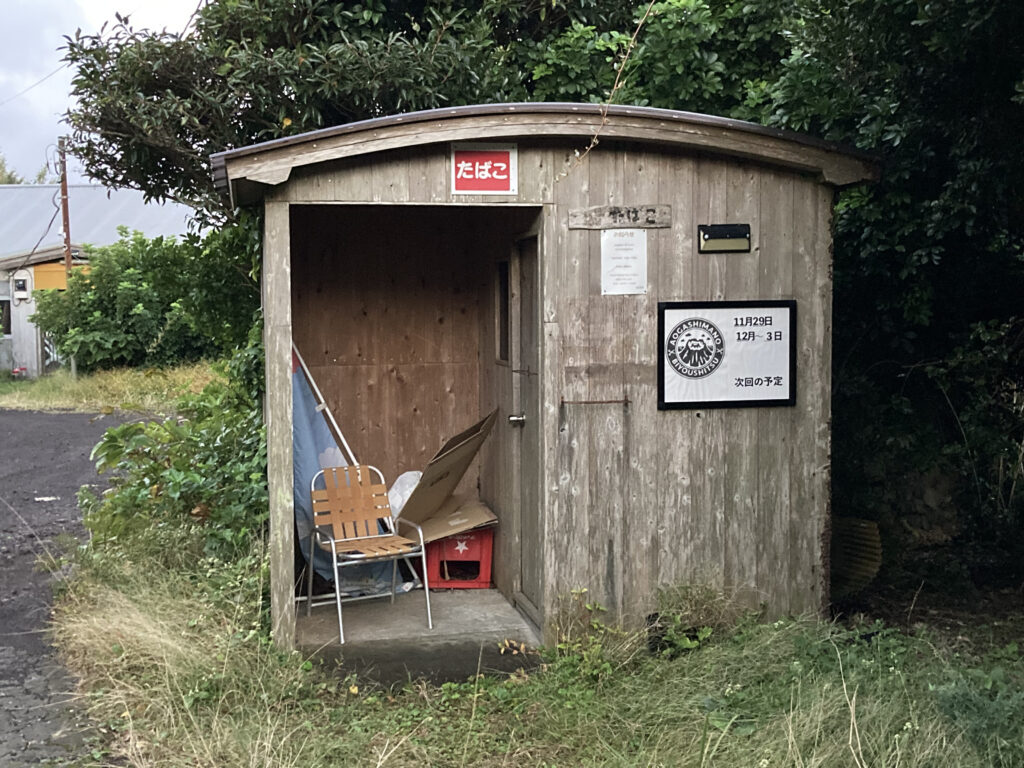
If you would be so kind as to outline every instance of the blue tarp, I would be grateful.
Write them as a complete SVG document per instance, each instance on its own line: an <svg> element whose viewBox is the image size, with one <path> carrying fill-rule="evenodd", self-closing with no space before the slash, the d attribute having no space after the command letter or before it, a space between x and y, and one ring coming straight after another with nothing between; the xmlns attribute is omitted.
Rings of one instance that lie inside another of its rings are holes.
<svg viewBox="0 0 1024 768"><path fill-rule="evenodd" d="M321 468L348 464L330 429L297 358L293 352L292 374L293 396L293 485L296 531L303 556L309 561L313 515L310 494L310 481ZM341 574L343 593L351 595L391 591L391 562L346 568ZM334 577L330 554L317 549L314 555L314 569L320 576L332 582Z"/></svg>

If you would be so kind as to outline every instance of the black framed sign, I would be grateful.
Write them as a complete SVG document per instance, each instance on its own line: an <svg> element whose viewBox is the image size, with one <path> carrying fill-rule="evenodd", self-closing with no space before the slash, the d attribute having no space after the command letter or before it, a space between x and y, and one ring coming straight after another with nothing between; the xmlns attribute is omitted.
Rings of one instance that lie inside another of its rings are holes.
<svg viewBox="0 0 1024 768"><path fill-rule="evenodd" d="M792 300L759 300L754 301L686 302L660 302L658 306L658 410L736 407L794 406L796 398L796 302Z"/></svg>

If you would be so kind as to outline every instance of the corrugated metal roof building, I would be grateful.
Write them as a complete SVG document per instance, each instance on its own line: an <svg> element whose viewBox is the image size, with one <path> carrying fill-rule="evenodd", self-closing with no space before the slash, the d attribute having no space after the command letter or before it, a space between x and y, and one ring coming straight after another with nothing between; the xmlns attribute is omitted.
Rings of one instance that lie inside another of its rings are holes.
<svg viewBox="0 0 1024 768"><path fill-rule="evenodd" d="M32 291L39 288L64 287L62 216L59 184L24 185L0 185L0 367L23 369L26 376L35 377L56 360L54 353L28 318L35 310ZM108 189L99 185L69 184L68 200L73 259L86 260L86 246L108 246L119 239L118 228L122 226L150 237L182 235L188 231L193 209L176 203L147 203L140 191L125 189Z"/></svg>
<svg viewBox="0 0 1024 768"><path fill-rule="evenodd" d="M100 185L72 184L69 188L69 210L73 243L101 246L117 242L118 236L117 227L124 226L142 232L148 237L181 235L187 231L189 218L194 212L189 207L174 203L146 203L141 192L128 189L111 190ZM0 259L63 245L60 211L60 188L58 184L38 185L0 185Z"/></svg>

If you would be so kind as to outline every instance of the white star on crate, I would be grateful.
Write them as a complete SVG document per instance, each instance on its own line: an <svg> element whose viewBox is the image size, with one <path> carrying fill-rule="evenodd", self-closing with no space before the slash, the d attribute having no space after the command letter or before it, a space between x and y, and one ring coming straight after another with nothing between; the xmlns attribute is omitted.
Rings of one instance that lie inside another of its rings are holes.
<svg viewBox="0 0 1024 768"><path fill-rule="evenodd" d="M455 548L457 552L462 553L466 552L468 549L466 542L462 540L459 540Z"/></svg>

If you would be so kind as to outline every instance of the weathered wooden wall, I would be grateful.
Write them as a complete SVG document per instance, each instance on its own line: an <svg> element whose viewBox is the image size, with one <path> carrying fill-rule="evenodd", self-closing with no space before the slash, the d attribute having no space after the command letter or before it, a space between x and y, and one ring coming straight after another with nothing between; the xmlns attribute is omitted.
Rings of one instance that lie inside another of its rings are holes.
<svg viewBox="0 0 1024 768"><path fill-rule="evenodd" d="M448 144L385 152L295 169L284 190L293 207L292 237L295 334L315 374L341 410L347 387L361 393L351 437L358 454L395 470L416 465L431 453L449 425L463 427L490 403L510 402L512 375L493 362L493 264L506 256L517 231L527 228L541 206L540 307L542 425L540 439L545 560L543 610L550 610L559 595L582 586L620 617L635 618L651 609L658 586L696 580L739 592L750 604L764 602L776 613L819 609L826 596L822 560L828 510L832 188L814 178L745 161L606 140L580 160L574 154L584 144L538 140L519 142L520 195L508 198L448 196ZM797 407L657 411L657 302L672 300L734 300L789 297L798 301ZM567 229L569 212L595 205L671 205L671 227L648 231L648 294L604 297L600 292L600 231ZM500 514L502 506L515 507L505 412L480 464L482 492ZM699 223L750 223L752 253L699 255L694 241ZM495 566L497 584L507 593L514 589L519 550L515 521L503 520ZM406 388L370 384L398 376L400 366L420 366ZM468 217L418 205L483 205ZM321 205L336 202L380 202L374 209ZM397 294L407 315L399 320L390 298ZM365 327L341 340L353 321ZM430 326L429 340L410 342Z"/></svg>
<svg viewBox="0 0 1024 768"><path fill-rule="evenodd" d="M812 179L744 162L602 144L555 186L553 214L546 222L550 245L544 260L546 354L549 380L557 383L548 397L546 435L558 437L549 457L547 600L581 586L618 616L637 619L653 608L658 586L700 581L734 592L751 605L766 603L772 612L819 610L825 597L822 551L828 508L831 281L830 226L832 190ZM793 297L798 303L797 406L793 407L657 411L657 302L673 300L737 300ZM641 205L652 203L672 205L672 227L648 230L648 294L604 297L600 293L600 232L564 228L568 211L585 205ZM753 247L750 254L698 254L695 242L698 224L750 223Z"/></svg>

